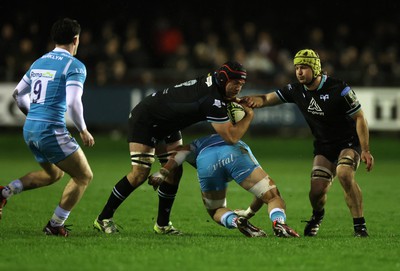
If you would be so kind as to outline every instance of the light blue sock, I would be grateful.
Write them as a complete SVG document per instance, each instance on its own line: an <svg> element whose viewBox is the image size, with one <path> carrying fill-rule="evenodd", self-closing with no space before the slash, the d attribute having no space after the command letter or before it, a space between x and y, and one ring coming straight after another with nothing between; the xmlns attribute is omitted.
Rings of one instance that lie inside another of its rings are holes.
<svg viewBox="0 0 400 271"><path fill-rule="evenodd" d="M71 212L62 208L58 205L55 210L50 222L53 227L62 226L67 219L70 213Z"/></svg>
<svg viewBox="0 0 400 271"><path fill-rule="evenodd" d="M23 184L22 184L21 180L18 179L13 181L8 185L12 191L13 194L17 194L22 192L23 188Z"/></svg>
<svg viewBox="0 0 400 271"><path fill-rule="evenodd" d="M21 193L23 189L23 185L21 181L18 179L13 181L6 186L4 188L2 191L2 196L6 198L8 198L16 194Z"/></svg>
<svg viewBox="0 0 400 271"><path fill-rule="evenodd" d="M233 211L229 211L225 213L224 213L221 218L221 224L227 228L230 229L236 228L236 218L238 217Z"/></svg>
<svg viewBox="0 0 400 271"><path fill-rule="evenodd" d="M279 208L273 208L270 213L270 217L271 221L275 221L276 220L280 223L284 224L286 220L286 216L284 210Z"/></svg>

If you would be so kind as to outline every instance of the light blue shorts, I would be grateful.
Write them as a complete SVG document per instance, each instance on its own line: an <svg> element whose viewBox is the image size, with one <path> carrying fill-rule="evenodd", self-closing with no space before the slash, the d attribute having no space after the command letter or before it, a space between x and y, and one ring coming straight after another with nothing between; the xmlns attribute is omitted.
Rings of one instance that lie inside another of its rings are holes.
<svg viewBox="0 0 400 271"><path fill-rule="evenodd" d="M44 162L57 163L65 159L79 149L79 146L77 142L70 134L65 126L47 122L39 121L26 120L23 129L23 133L24 139L34 156L37 162L42 163Z"/></svg>
<svg viewBox="0 0 400 271"><path fill-rule="evenodd" d="M222 145L206 148L201 153L197 158L197 167L198 177L200 184L201 191L205 192L210 191L218 191L226 189L229 182L233 179L239 184L253 172L255 168L260 166L258 162L247 145L243 144L241 145L237 144L235 145Z"/></svg>

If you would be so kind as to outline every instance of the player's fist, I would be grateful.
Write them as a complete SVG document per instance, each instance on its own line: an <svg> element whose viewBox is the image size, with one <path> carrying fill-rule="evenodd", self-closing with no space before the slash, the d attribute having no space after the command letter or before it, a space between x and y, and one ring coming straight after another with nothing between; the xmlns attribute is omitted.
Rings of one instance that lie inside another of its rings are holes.
<svg viewBox="0 0 400 271"><path fill-rule="evenodd" d="M164 180L168 177L169 173L168 169L162 168L158 171L152 174L148 177L148 184L153 186L153 188L155 191Z"/></svg>
<svg viewBox="0 0 400 271"><path fill-rule="evenodd" d="M255 215L255 213L250 207L246 210L238 209L234 210L234 211L237 215L241 217L246 217L244 218L249 219Z"/></svg>

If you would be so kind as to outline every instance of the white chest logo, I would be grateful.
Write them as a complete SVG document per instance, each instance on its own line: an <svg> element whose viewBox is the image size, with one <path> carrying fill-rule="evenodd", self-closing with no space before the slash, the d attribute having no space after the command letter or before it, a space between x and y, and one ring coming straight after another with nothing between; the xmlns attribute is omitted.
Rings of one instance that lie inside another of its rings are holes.
<svg viewBox="0 0 400 271"><path fill-rule="evenodd" d="M318 104L315 100L316 99L312 98L308 107L308 112L312 114L322 115L323 117L324 113Z"/></svg>
<svg viewBox="0 0 400 271"><path fill-rule="evenodd" d="M214 104L212 105L217 107L220 108L222 107L221 103L222 104L220 100L214 99Z"/></svg>

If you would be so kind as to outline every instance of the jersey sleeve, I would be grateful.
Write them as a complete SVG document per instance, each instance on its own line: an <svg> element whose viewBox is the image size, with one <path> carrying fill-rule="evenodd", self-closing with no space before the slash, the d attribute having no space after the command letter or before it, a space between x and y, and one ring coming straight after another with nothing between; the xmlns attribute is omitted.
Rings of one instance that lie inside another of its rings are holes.
<svg viewBox="0 0 400 271"><path fill-rule="evenodd" d="M207 122L224 123L230 121L230 120L227 113L227 108L226 103L219 99L215 98L209 98L201 106L204 113L206 117Z"/></svg>
<svg viewBox="0 0 400 271"><path fill-rule="evenodd" d="M66 75L66 85L67 87L72 86L76 86L82 89L83 89L85 80L86 80L87 73L85 65L83 63L76 59L74 59L74 60L71 64Z"/></svg>
<svg viewBox="0 0 400 271"><path fill-rule="evenodd" d="M84 87L84 83L86 79L86 68L84 64L78 60L74 59L69 68L66 77L66 99L68 111L70 116L79 132L81 132L86 129L86 126L83 115L83 107L81 99Z"/></svg>
<svg viewBox="0 0 400 271"><path fill-rule="evenodd" d="M294 103L293 96L295 90L291 83L289 84L284 87L275 91L275 92L279 98L283 103Z"/></svg>
<svg viewBox="0 0 400 271"><path fill-rule="evenodd" d="M350 87L346 85L343 90L342 89L341 96L344 98L343 103L344 101L344 106L346 109L346 114L350 115L350 116L357 112L361 109L361 105L357 97L355 92Z"/></svg>

